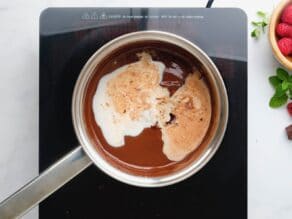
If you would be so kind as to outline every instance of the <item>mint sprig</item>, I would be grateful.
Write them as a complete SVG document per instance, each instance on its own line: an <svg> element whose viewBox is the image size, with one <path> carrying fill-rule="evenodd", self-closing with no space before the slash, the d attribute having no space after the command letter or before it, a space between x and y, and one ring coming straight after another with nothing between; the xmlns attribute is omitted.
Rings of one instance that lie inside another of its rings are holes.
<svg viewBox="0 0 292 219"><path fill-rule="evenodd" d="M276 75L272 76L269 77L269 81L275 90L275 92L271 99L270 98L269 106L273 108L277 108L282 106L287 103L288 98L292 99L292 75L288 75L290 74L285 70L281 68L277 68L276 73Z"/></svg>
<svg viewBox="0 0 292 219"><path fill-rule="evenodd" d="M268 24L268 17L267 13L266 13L262 11L258 11L257 13L258 17L262 20L258 21L252 21L251 24L255 27L251 33L251 37L256 38L254 39L258 39L260 37L261 33L265 33L265 29Z"/></svg>
<svg viewBox="0 0 292 219"><path fill-rule="evenodd" d="M275 108L281 107L282 106L287 102L288 98L288 96L286 95L285 95L278 97L274 96L271 98L270 103L270 107Z"/></svg>

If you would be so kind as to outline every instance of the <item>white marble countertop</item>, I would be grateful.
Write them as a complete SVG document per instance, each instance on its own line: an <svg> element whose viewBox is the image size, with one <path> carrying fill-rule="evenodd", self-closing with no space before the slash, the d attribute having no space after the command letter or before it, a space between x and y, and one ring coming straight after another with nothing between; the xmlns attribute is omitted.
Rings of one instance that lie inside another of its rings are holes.
<svg viewBox="0 0 292 219"><path fill-rule="evenodd" d="M41 1L33 0L22 1L18 0L0 1L0 73L0 137L1 141L0 150L0 201L7 197L38 174L38 45L38 22L41 11L47 7L70 6L97 7L118 6L129 7L133 6L140 7L160 7L165 6L165 0L149 0L145 1L135 0L122 1L116 0L107 1L101 0L77 0L69 1L45 0ZM292 144L287 140L284 128L292 122L285 108L275 110L268 108L268 102L273 92L267 80L269 75L273 75L278 64L273 57L266 36L257 41L253 40L248 36L248 122L248 213L249 219L292 219ZM249 21L255 18L257 10L271 11L280 0L251 1L215 0L213 7L240 7L247 13ZM204 7L207 1L175 0L167 0L167 7ZM23 218L38 219L38 211L34 209Z"/></svg>

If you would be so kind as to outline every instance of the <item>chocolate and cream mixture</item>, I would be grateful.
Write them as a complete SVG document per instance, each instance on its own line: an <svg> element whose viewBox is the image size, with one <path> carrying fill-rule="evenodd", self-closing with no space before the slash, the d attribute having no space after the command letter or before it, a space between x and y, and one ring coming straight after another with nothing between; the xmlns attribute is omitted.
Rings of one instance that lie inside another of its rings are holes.
<svg viewBox="0 0 292 219"><path fill-rule="evenodd" d="M141 57L140 61L126 65L102 77L98 85L93 102L93 109L96 121L101 128L104 136L108 143L113 146L124 146L124 136L138 136L144 129L155 125L159 116L158 105L160 100L169 97L169 93L167 89L160 86L159 84L162 79L162 73L165 67L163 63L152 61L151 57L148 53L143 53L138 55Z"/></svg>
<svg viewBox="0 0 292 219"><path fill-rule="evenodd" d="M198 148L207 132L211 119L211 99L208 87L198 71L188 72L183 84L177 89L174 92L163 85L163 74L167 69L165 63L153 60L151 54L146 52L141 52L136 54L140 60L126 64L101 77L99 81L93 98L92 107L95 120L99 127L107 143L113 147L123 147L127 136L138 138L144 130L153 127L159 128L161 132L162 148L163 154L171 161L181 161L190 153Z"/></svg>

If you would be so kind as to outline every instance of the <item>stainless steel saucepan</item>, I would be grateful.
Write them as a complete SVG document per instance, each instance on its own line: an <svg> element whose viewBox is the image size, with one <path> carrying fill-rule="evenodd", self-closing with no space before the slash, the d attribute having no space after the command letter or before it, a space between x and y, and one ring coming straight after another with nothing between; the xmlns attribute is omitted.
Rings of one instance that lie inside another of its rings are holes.
<svg viewBox="0 0 292 219"><path fill-rule="evenodd" d="M170 33L158 31L141 31L123 35L113 40L106 44L93 54L84 66L76 83L73 95L72 108L72 117L76 134L81 145L66 155L47 169L37 177L5 200L0 205L0 218L16 218L24 214L86 168L93 163L104 172L110 176L124 183L137 186L146 187L160 187L176 183L183 180L197 172L208 162L218 149L224 135L228 118L228 100L225 86L220 74L216 67L209 57L198 47L189 41L179 36ZM129 174L118 169L113 166L101 156L90 141L89 136L86 130L83 112L84 106L84 98L86 86L94 73L95 66L104 59L108 54L124 45L146 41L159 41L173 44L187 51L199 60L206 70L209 79L213 83L219 102L219 122L207 148L196 160L186 167L169 175L156 177L146 177Z"/></svg>

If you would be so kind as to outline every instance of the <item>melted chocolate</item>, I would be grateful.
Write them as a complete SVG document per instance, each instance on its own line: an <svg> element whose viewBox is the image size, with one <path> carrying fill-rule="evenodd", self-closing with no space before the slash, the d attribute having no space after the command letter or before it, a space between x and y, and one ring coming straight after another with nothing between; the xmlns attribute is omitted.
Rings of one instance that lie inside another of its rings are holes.
<svg viewBox="0 0 292 219"><path fill-rule="evenodd" d="M147 52L151 54L153 60L163 62L166 67L163 73L163 79L160 85L169 89L171 95L181 86L182 86L187 75L195 71L199 71L204 76L204 70L201 64L192 55L178 47L170 44L152 41L148 42L138 43L125 46L114 51L97 66L95 72L88 85L85 97L84 115L88 132L94 145L96 145L96 149L113 165L122 170L137 175L158 176L168 174L176 170L184 167L195 160L205 149L210 138L210 133L215 130L212 128L217 120L217 113L212 113L211 127L204 140L200 147L190 154L183 160L179 162L169 161L162 151L163 141L162 143L160 129L156 127L152 127L144 130L139 136L133 137L126 137L124 146L116 148L108 144L104 138L102 133L95 121L92 106L93 97L100 78L105 74L109 73L122 66L133 62L138 61L137 53L143 52ZM212 107L218 107L217 101L212 99ZM211 93L212 97L212 86L209 85Z"/></svg>

